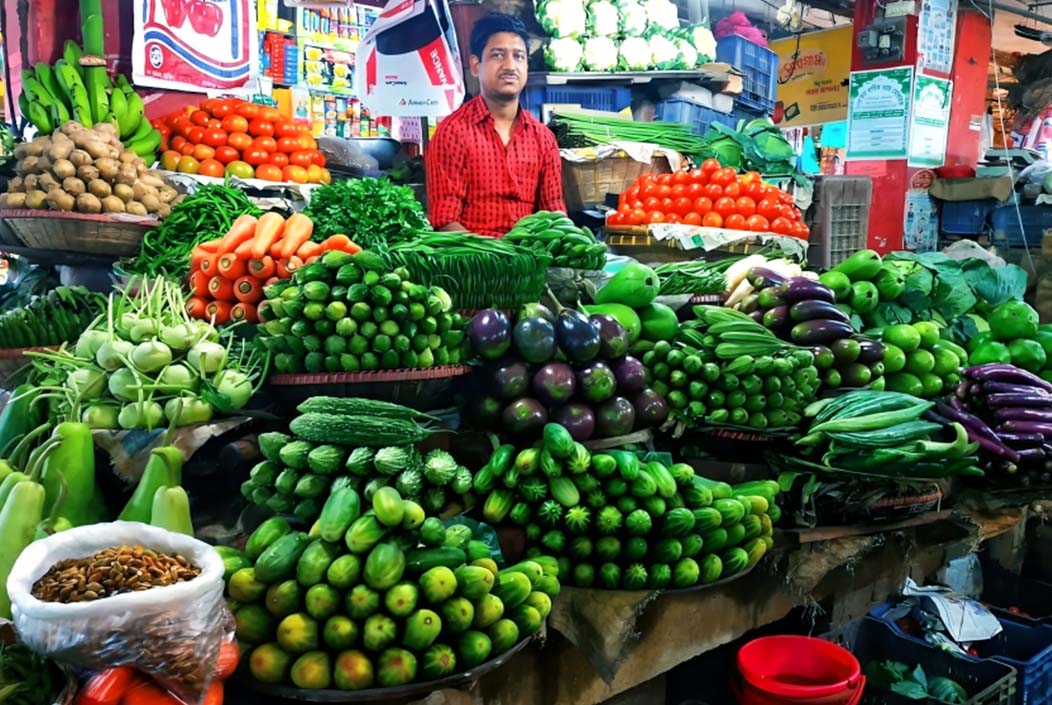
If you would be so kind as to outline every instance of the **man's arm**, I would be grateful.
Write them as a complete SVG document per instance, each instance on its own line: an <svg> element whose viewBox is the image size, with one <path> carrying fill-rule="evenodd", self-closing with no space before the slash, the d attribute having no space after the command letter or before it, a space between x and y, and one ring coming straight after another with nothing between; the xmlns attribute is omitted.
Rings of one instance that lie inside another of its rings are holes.
<svg viewBox="0 0 1052 705"><path fill-rule="evenodd" d="M462 215L466 191L465 156L463 150L463 142L450 133L449 129L444 130L440 127L428 148L425 158L425 166L427 197L429 209L429 219L432 227L438 230L464 230L458 222Z"/></svg>
<svg viewBox="0 0 1052 705"><path fill-rule="evenodd" d="M558 145L554 136L549 130L545 129L543 133L544 145L542 152L540 177L538 182L537 209L542 210L566 212L566 207L563 194L562 173L562 164Z"/></svg>

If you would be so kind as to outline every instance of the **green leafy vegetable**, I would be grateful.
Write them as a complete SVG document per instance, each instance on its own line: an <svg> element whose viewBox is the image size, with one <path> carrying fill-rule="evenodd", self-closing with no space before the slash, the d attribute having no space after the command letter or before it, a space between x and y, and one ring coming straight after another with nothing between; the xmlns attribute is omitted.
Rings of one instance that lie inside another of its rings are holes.
<svg viewBox="0 0 1052 705"><path fill-rule="evenodd" d="M414 239L419 231L430 229L422 207L411 188L394 184L386 179L364 178L337 181L314 190L304 213L315 222L312 239L319 242L334 234L344 234L366 250L375 246Z"/></svg>

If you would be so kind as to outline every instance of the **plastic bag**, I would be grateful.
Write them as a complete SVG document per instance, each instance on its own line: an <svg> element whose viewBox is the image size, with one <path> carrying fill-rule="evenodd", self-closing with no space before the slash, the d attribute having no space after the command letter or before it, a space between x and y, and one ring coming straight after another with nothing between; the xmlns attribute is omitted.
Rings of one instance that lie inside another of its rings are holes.
<svg viewBox="0 0 1052 705"><path fill-rule="evenodd" d="M223 598L224 562L211 546L193 538L139 523L117 522L73 528L32 544L18 557L7 582L12 603L13 621L22 641L32 650L74 668L94 671L126 664L135 666L186 702L199 702L211 682L221 642L230 636L232 629ZM88 557L101 550L124 545L143 547L171 555L179 554L202 571L195 579L167 586L125 593L88 602L64 603L39 601L31 593L33 586L58 560Z"/></svg>
<svg viewBox="0 0 1052 705"><path fill-rule="evenodd" d="M331 166L369 170L379 170L379 164L377 159L365 153L360 144L353 140L326 136L318 137L318 148L326 157L327 161Z"/></svg>

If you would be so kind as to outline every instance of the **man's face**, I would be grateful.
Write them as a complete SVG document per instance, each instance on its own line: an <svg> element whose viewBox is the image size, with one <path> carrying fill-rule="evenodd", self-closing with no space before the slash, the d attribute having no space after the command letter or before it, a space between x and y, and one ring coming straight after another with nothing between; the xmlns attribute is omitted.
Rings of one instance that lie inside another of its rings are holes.
<svg viewBox="0 0 1052 705"><path fill-rule="evenodd" d="M471 55L471 70L473 75L479 79L482 93L487 96L502 99L517 99L526 82L528 54L526 46L521 37L515 33L499 32L490 37L480 57Z"/></svg>

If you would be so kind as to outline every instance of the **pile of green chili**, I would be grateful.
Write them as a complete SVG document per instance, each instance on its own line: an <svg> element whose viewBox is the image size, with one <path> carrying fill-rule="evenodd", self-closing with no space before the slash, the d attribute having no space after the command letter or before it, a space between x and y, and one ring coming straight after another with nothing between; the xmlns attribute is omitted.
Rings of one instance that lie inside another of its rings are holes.
<svg viewBox="0 0 1052 705"><path fill-rule="evenodd" d="M193 193L186 196L171 209L171 213L155 228L147 233L142 240L139 257L123 266L127 271L149 277L162 276L179 279L188 274L192 249L199 243L223 237L237 217L246 213L259 216L263 212L251 202L241 189L223 184L205 184Z"/></svg>

